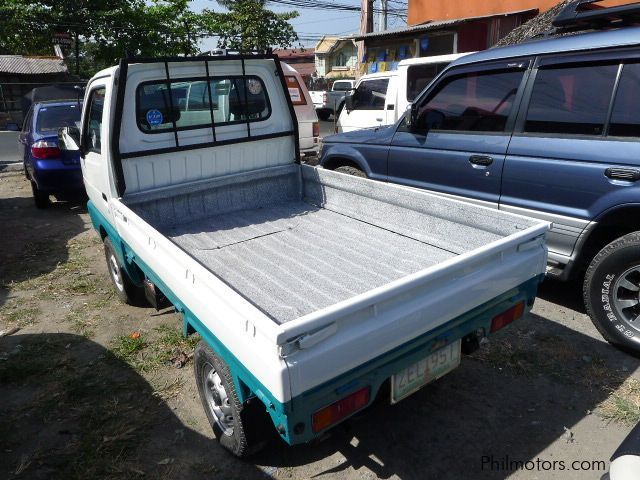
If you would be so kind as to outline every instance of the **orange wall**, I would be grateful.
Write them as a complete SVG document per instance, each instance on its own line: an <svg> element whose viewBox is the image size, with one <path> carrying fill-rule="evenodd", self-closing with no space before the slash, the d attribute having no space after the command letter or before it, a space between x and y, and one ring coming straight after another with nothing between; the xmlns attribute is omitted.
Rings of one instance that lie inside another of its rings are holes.
<svg viewBox="0 0 640 480"><path fill-rule="evenodd" d="M409 0L408 11L408 24L412 25L421 23L431 20L438 20L455 19L490 15L537 8L542 12L547 10L558 4L562 0ZM603 6L610 6L631 3L631 0L607 0L597 4Z"/></svg>

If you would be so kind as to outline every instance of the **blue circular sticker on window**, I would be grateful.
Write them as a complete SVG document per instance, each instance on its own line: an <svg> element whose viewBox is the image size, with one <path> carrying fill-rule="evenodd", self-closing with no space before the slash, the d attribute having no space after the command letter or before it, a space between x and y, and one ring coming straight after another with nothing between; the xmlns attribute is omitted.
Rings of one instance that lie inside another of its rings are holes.
<svg viewBox="0 0 640 480"><path fill-rule="evenodd" d="M162 113L158 110L156 109L152 109L147 112L146 116L147 122L148 122L150 126L154 126L159 125L163 123L163 117Z"/></svg>

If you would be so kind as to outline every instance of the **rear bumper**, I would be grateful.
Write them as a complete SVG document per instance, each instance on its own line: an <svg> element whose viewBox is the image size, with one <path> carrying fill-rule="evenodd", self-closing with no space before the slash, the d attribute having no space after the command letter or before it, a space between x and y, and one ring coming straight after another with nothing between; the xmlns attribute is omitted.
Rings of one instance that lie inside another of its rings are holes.
<svg viewBox="0 0 640 480"><path fill-rule="evenodd" d="M315 412L367 386L371 387L371 398L369 405L374 402L384 383L394 374L413 364L439 349L481 329L489 336L491 322L494 317L522 301L525 303L525 313L529 312L533 305L538 287L544 276L542 275L533 278L513 289L461 316L450 321L436 329L372 360L361 366L309 391L295 397L291 401L284 405L286 413L280 419L286 418L286 425L277 425L284 439L291 445L307 442L325 432L312 432L312 417Z"/></svg>
<svg viewBox="0 0 640 480"><path fill-rule="evenodd" d="M35 180L36 184L40 190L51 193L73 191L80 191L84 189L82 173L81 168L79 164L66 164L59 160L34 160L34 168L30 169L31 178Z"/></svg>

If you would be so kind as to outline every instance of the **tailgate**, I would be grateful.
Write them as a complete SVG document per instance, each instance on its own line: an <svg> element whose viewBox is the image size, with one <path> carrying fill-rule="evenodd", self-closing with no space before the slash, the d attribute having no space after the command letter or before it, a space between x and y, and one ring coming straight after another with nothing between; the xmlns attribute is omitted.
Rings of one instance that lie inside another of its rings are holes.
<svg viewBox="0 0 640 480"><path fill-rule="evenodd" d="M279 335L278 342L289 369L292 397L305 392L388 352L418 337L543 274L545 270L547 254L544 238L549 227L548 223L540 223L522 231L389 284L299 319L283 326L287 330Z"/></svg>

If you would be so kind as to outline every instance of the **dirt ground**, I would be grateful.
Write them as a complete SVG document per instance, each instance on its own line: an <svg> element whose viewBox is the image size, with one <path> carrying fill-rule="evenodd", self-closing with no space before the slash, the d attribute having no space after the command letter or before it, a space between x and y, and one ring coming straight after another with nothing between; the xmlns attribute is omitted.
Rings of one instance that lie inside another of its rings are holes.
<svg viewBox="0 0 640 480"><path fill-rule="evenodd" d="M236 460L217 446L198 398L189 357L198 339L182 339L180 318L169 309L162 311L120 304L109 283L102 247L82 204L54 203L48 210L35 210L27 181L17 173L0 173L0 331L19 330L0 339L0 478L63 479L214 479L289 478L478 479L578 479L601 478L611 453L640 418L640 362L603 342L580 306L579 287L546 281L532 314L496 335L454 372L391 408L383 399L318 442L291 448L278 441L247 461Z"/></svg>

